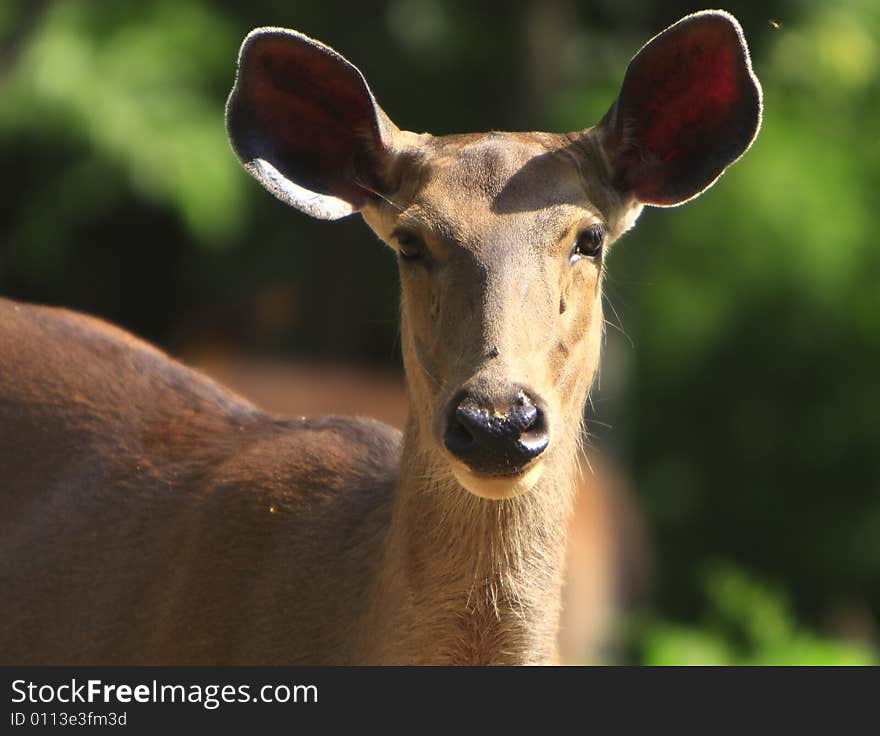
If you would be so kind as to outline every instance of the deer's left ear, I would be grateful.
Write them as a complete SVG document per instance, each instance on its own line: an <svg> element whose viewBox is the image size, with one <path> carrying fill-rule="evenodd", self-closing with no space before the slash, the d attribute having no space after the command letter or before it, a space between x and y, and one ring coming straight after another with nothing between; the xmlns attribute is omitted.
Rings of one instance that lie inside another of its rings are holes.
<svg viewBox="0 0 880 736"><path fill-rule="evenodd" d="M618 99L592 132L598 139L608 161L616 187L647 205L674 206L694 197L714 183L721 173L748 149L760 128L762 104L761 87L753 72L742 29L734 17L722 11L706 11L687 16L649 41L629 63Z"/></svg>

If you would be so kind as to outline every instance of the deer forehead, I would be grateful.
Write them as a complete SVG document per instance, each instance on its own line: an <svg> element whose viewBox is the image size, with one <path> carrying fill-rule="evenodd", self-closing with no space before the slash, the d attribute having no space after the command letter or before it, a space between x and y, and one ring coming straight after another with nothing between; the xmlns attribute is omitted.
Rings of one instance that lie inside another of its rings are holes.
<svg viewBox="0 0 880 736"><path fill-rule="evenodd" d="M529 169L525 176L533 180L548 179L545 183L571 172L566 171L565 163L558 153L559 146L556 137L548 134L491 132L491 133L436 137L430 147L429 170L446 185L453 184L466 191L466 196L476 196L493 203L524 177L524 170ZM548 204L545 199L540 206Z"/></svg>
<svg viewBox="0 0 880 736"><path fill-rule="evenodd" d="M421 146L421 173L414 188L403 197L403 206L395 224L424 230L440 239L472 249L484 250L491 247L510 248L519 245L533 248L552 247L579 221L599 218L598 210L587 195L579 168L574 158L563 150L557 136L537 133L493 133L432 138Z"/></svg>

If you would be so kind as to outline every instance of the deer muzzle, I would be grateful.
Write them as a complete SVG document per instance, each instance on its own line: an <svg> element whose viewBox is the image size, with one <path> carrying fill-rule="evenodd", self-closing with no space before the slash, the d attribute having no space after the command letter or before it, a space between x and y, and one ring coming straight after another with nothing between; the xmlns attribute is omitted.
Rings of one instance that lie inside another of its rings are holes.
<svg viewBox="0 0 880 736"><path fill-rule="evenodd" d="M466 390L459 393L449 404L444 441L444 446L454 460L453 466L460 481L470 490L478 495L501 496L518 495L510 491L525 476L550 444L550 434L546 411L541 401L525 388L516 386L502 399L493 399ZM480 482L494 481L495 492L483 494L473 488Z"/></svg>

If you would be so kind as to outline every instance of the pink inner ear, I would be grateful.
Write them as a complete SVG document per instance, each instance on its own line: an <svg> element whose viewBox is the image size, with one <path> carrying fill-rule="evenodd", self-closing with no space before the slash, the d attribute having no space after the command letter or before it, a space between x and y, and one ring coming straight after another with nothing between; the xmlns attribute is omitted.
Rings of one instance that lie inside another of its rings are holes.
<svg viewBox="0 0 880 736"><path fill-rule="evenodd" d="M746 48L735 20L724 14L712 11L689 16L657 36L642 49L630 63L619 98L612 109L605 132L604 143L615 168L618 184L646 204L665 206L677 204L693 197L708 186L750 146L760 124L760 89L751 71Z"/></svg>
<svg viewBox="0 0 880 736"><path fill-rule="evenodd" d="M316 48L292 44L289 39L262 39L254 48L248 71L248 94L255 133L259 136L264 153L261 157L269 159L291 179L311 190L344 198L355 203L364 196L362 191L347 178L356 152L377 142L375 114L370 96L359 73L344 61Z"/></svg>
<svg viewBox="0 0 880 736"><path fill-rule="evenodd" d="M735 50L724 46L711 48L705 42L683 47L666 61L666 69L655 67L653 78L646 79L638 93L641 98L640 120L644 121L643 142L648 151L661 161L669 162L676 158L688 144L691 135L703 137L723 130L730 120L732 110L742 97L737 82L736 59Z"/></svg>

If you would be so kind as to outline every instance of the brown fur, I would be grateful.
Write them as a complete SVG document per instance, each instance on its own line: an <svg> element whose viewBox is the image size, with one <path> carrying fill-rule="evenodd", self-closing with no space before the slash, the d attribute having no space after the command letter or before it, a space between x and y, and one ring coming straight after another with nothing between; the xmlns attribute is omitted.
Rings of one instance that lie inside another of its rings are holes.
<svg viewBox="0 0 880 736"><path fill-rule="evenodd" d="M246 39L226 115L233 146L247 169L278 197L314 216L333 220L357 210L384 242L403 252L406 239L418 242L423 259L400 259L402 348L411 408L404 435L370 420L330 418L294 421L275 419L114 327L68 312L2 302L0 323L0 476L3 480L0 549L3 663L316 663L529 664L555 661L568 520L573 502L582 409L598 366L602 332L601 255L573 258L573 247L585 229L602 225L607 247L633 224L644 203L634 193L649 183L654 204L673 204L709 185L752 142L759 122L760 96L737 25L729 15L708 13L690 16L649 43L650 58L664 60L718 37L731 46L706 79L698 55L681 77L698 91L737 71L720 107L704 117L654 110L626 137L627 116L642 102L644 64L631 64L620 103L599 127L574 134L508 133L439 137L400 131L378 107L358 70L324 45L291 31L261 28ZM516 391L526 391L543 409L550 440L546 450L512 473L480 477L447 451L443 439L451 408L463 391L502 415ZM683 131L686 156L710 162L694 171L671 151L646 148L660 125L665 142Z"/></svg>
<svg viewBox="0 0 880 736"><path fill-rule="evenodd" d="M4 664L114 663L118 664L352 662L354 631L332 626L332 620L354 616L364 600L388 513L400 446L400 433L374 421L336 418L294 421L273 418L122 331L83 315L0 300L0 466L6 479L0 496L0 586L3 590L0 659ZM340 580L360 581L361 591L338 596ZM342 492L354 480L358 493Z"/></svg>

